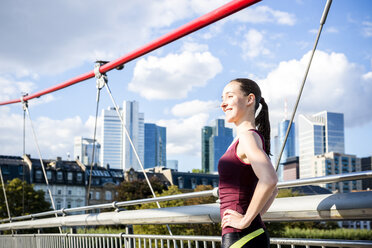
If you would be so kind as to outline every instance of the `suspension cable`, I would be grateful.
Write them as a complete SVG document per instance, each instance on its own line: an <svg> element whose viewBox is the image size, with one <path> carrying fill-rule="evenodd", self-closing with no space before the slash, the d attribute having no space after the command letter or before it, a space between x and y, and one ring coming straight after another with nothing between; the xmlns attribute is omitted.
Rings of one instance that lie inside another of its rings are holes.
<svg viewBox="0 0 372 248"><path fill-rule="evenodd" d="M104 80L108 81L107 80L107 76L104 74L100 74L99 71L100 63L96 63L94 70L96 75L97 80L96 85L97 90L96 103L95 121L94 130L93 143L92 160L90 170L88 187L87 196L86 202L88 207L89 203L90 197L90 192L92 177L92 172L94 164L95 157L96 141L96 134L97 124L99 105L100 97L100 93L101 89L105 86Z"/></svg>
<svg viewBox="0 0 372 248"><path fill-rule="evenodd" d="M299 103L305 84L307 77L312 61L321 33L323 26L324 25L332 2L332 0L327 0L323 13L321 18L320 25L317 35L308 64L305 73L301 86L292 114L288 127L286 131L286 134L283 142L281 148L277 161L276 160L275 170L278 170L280 162L289 134L292 125L297 109Z"/></svg>
<svg viewBox="0 0 372 248"><path fill-rule="evenodd" d="M0 164L0 175L2 187L5 201L6 206L9 219L10 222L12 222L12 220L11 216L8 202L7 197L5 186L2 173L2 168ZM13 228L12 230L11 229L13 235Z"/></svg>
<svg viewBox="0 0 372 248"><path fill-rule="evenodd" d="M137 160L145 177L145 179L150 189L153 196L153 198L157 198L157 197L150 182L148 177L141 160L140 159L132 140L126 127L122 116L119 110L119 108L112 94L109 86L107 82L107 76L104 82L104 86L106 86L107 91L111 99L117 113L119 117L125 133L131 146ZM173 235L170 228L168 224L167 223L167 228L171 236L172 235ZM161 207L158 201L156 201L157 207L161 209ZM99 77L99 69L96 74L96 77Z"/></svg>
<svg viewBox="0 0 372 248"><path fill-rule="evenodd" d="M33 135L34 139L35 145L36 146L43 173L47 188L48 193L51 201L53 210L57 210L56 209L54 201L47 176L44 164L42 158L35 130L33 126L33 124L28 107L28 102L23 99L23 97L21 97L21 101L23 105L23 109L25 110L29 119ZM59 230L62 235L62 230L60 226L59 229ZM55 216L58 217L58 216L56 212Z"/></svg>
<svg viewBox="0 0 372 248"><path fill-rule="evenodd" d="M25 191L24 187L25 177L25 164L23 161L22 166L22 173L23 171L22 178L23 182L22 187L22 215L24 215L25 211ZM26 153L25 150L26 130L25 132L26 126L25 127L26 120L26 112L24 108L23 110L23 155L27 154ZM23 97L27 96L27 94L24 94Z"/></svg>

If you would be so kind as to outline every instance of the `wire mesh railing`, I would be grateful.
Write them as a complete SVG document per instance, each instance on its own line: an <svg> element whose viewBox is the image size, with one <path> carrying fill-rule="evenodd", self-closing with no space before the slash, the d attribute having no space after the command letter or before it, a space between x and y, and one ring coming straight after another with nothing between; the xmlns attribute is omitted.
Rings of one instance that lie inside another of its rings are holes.
<svg viewBox="0 0 372 248"><path fill-rule="evenodd" d="M119 234L34 234L12 235L4 235L0 236L0 248L18 247L27 248L105 248L195 248L217 248L221 247L221 237L217 236L198 236L168 235L146 235L124 234ZM372 241L343 240L329 239L306 239L270 238L271 247L283 248L286 247L296 248L303 247L357 247L361 248L366 247L372 247Z"/></svg>

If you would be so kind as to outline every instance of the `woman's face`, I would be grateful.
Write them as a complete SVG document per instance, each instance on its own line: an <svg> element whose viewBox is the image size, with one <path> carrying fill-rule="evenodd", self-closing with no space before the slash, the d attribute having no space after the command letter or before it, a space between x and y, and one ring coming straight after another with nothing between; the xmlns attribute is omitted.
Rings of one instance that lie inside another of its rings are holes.
<svg viewBox="0 0 372 248"><path fill-rule="evenodd" d="M248 110L248 106L251 105L250 100L252 94L245 96L240 87L239 83L233 81L226 85L223 91L222 98L221 108L225 113L225 118L227 122L234 123L238 122L239 120L247 114Z"/></svg>

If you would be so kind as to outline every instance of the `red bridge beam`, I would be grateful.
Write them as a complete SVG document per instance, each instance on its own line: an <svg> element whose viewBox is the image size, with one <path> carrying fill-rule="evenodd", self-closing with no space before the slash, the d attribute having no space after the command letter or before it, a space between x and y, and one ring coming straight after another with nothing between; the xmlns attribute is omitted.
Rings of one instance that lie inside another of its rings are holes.
<svg viewBox="0 0 372 248"><path fill-rule="evenodd" d="M262 0L234 0L190 22L167 34L119 58L101 66L99 71L103 73L107 72L121 65L133 60L167 44L172 42L213 23ZM25 101L45 95L91 78L95 76L93 69L92 71L86 73L51 87L46 89L29 95L23 98ZM0 102L0 105L6 105L21 102L21 98L12 100Z"/></svg>

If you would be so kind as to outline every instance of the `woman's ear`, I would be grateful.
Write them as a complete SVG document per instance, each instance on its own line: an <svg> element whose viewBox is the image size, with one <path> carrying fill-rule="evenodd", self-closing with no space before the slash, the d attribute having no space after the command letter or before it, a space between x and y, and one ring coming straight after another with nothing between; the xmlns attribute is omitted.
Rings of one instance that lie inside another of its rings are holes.
<svg viewBox="0 0 372 248"><path fill-rule="evenodd" d="M251 93L247 96L247 106L254 104L255 104L255 95Z"/></svg>

